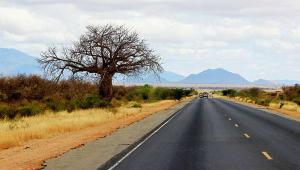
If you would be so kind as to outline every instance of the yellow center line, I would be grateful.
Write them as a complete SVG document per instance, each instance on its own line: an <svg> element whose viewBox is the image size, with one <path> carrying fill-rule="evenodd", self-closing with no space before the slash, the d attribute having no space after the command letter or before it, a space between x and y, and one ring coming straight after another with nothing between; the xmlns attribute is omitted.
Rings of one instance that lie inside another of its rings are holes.
<svg viewBox="0 0 300 170"><path fill-rule="evenodd" d="M250 136L246 133L243 135L247 138L250 138Z"/></svg>
<svg viewBox="0 0 300 170"><path fill-rule="evenodd" d="M239 127L239 125L237 124L234 125L235 127Z"/></svg>
<svg viewBox="0 0 300 170"><path fill-rule="evenodd" d="M262 152L262 154L267 158L265 159L272 160L274 159L265 151Z"/></svg>

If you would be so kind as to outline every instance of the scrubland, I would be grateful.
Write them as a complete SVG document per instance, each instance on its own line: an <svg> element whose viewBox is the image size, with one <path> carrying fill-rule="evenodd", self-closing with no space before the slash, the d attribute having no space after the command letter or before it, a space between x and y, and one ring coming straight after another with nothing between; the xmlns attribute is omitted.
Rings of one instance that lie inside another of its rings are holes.
<svg viewBox="0 0 300 170"><path fill-rule="evenodd" d="M101 96L97 96L97 85L90 82L85 82L77 80L67 80L56 83L37 76L27 76L22 75L15 77L6 77L0 78L0 149L4 149L19 146L31 140L49 138L61 134L101 125L141 114L148 115L167 108L175 104L183 98L196 94L196 90L190 89L169 88L153 87L148 85L128 87L120 86L115 86L113 90L114 92L112 101L102 100Z"/></svg>
<svg viewBox="0 0 300 170"><path fill-rule="evenodd" d="M177 101L171 100L164 100L160 101L151 103L144 103L139 107L132 107L133 102L130 102L117 108L99 108L83 110L77 110L70 113L66 111L54 112L47 112L47 113L29 117L23 117L18 119L12 120L0 120L0 149L3 149L21 145L28 141L35 139L49 138L59 134L80 130L86 128L92 127L137 115L139 114L152 113L165 109L177 103Z"/></svg>
<svg viewBox="0 0 300 170"><path fill-rule="evenodd" d="M296 118L300 119L300 85L295 85L293 86L282 87L282 91L272 92L267 92L262 90L258 88L252 88L240 90L230 89L221 91L221 93L215 93L242 102L246 102L248 103L260 105L279 112L286 114L295 118Z"/></svg>

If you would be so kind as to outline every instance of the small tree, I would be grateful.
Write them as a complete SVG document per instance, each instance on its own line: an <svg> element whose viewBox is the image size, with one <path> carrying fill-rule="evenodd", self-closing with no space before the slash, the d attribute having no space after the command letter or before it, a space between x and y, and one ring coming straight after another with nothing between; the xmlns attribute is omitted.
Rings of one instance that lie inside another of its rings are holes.
<svg viewBox="0 0 300 170"><path fill-rule="evenodd" d="M87 77L96 77L98 80L99 93L104 99L111 100L113 94L112 87L112 79L115 74L118 73L125 75L135 75L142 72L151 71L155 73L162 71L162 68L160 64L160 57L154 54L153 50L148 48L144 40L140 39L139 35L135 32L130 31L129 29L123 26L113 25L106 25L102 26L87 26L87 32L81 36L78 42L75 42L71 48L65 48L59 53L55 47L50 47L47 51L42 53L39 62L43 67L46 74L50 74L55 80L59 80L66 71L71 73L72 76Z"/></svg>

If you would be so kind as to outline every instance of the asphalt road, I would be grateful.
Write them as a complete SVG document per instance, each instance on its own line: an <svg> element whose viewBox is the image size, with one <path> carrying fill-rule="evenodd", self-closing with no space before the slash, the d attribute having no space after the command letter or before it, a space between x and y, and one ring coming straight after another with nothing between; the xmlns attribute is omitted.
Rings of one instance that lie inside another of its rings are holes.
<svg viewBox="0 0 300 170"><path fill-rule="evenodd" d="M291 120L259 110L220 99L198 99L179 112L155 133L151 135L139 145L124 156L120 156L116 162L111 163L107 168L119 170L187 170L205 169L264 170L271 170L300 169L300 123L296 121Z"/></svg>

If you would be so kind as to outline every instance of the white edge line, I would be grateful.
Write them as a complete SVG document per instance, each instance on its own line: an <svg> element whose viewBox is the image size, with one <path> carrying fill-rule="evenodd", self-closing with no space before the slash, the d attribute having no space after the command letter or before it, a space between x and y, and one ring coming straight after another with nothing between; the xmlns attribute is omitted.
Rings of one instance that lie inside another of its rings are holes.
<svg viewBox="0 0 300 170"><path fill-rule="evenodd" d="M153 132L145 139L136 146L124 156L120 159L112 166L109 168L107 169L109 170L113 170L115 168L125 159L132 153L136 150L150 138L155 134L168 123L182 111L183 110L180 110L177 112L163 124Z"/></svg>

